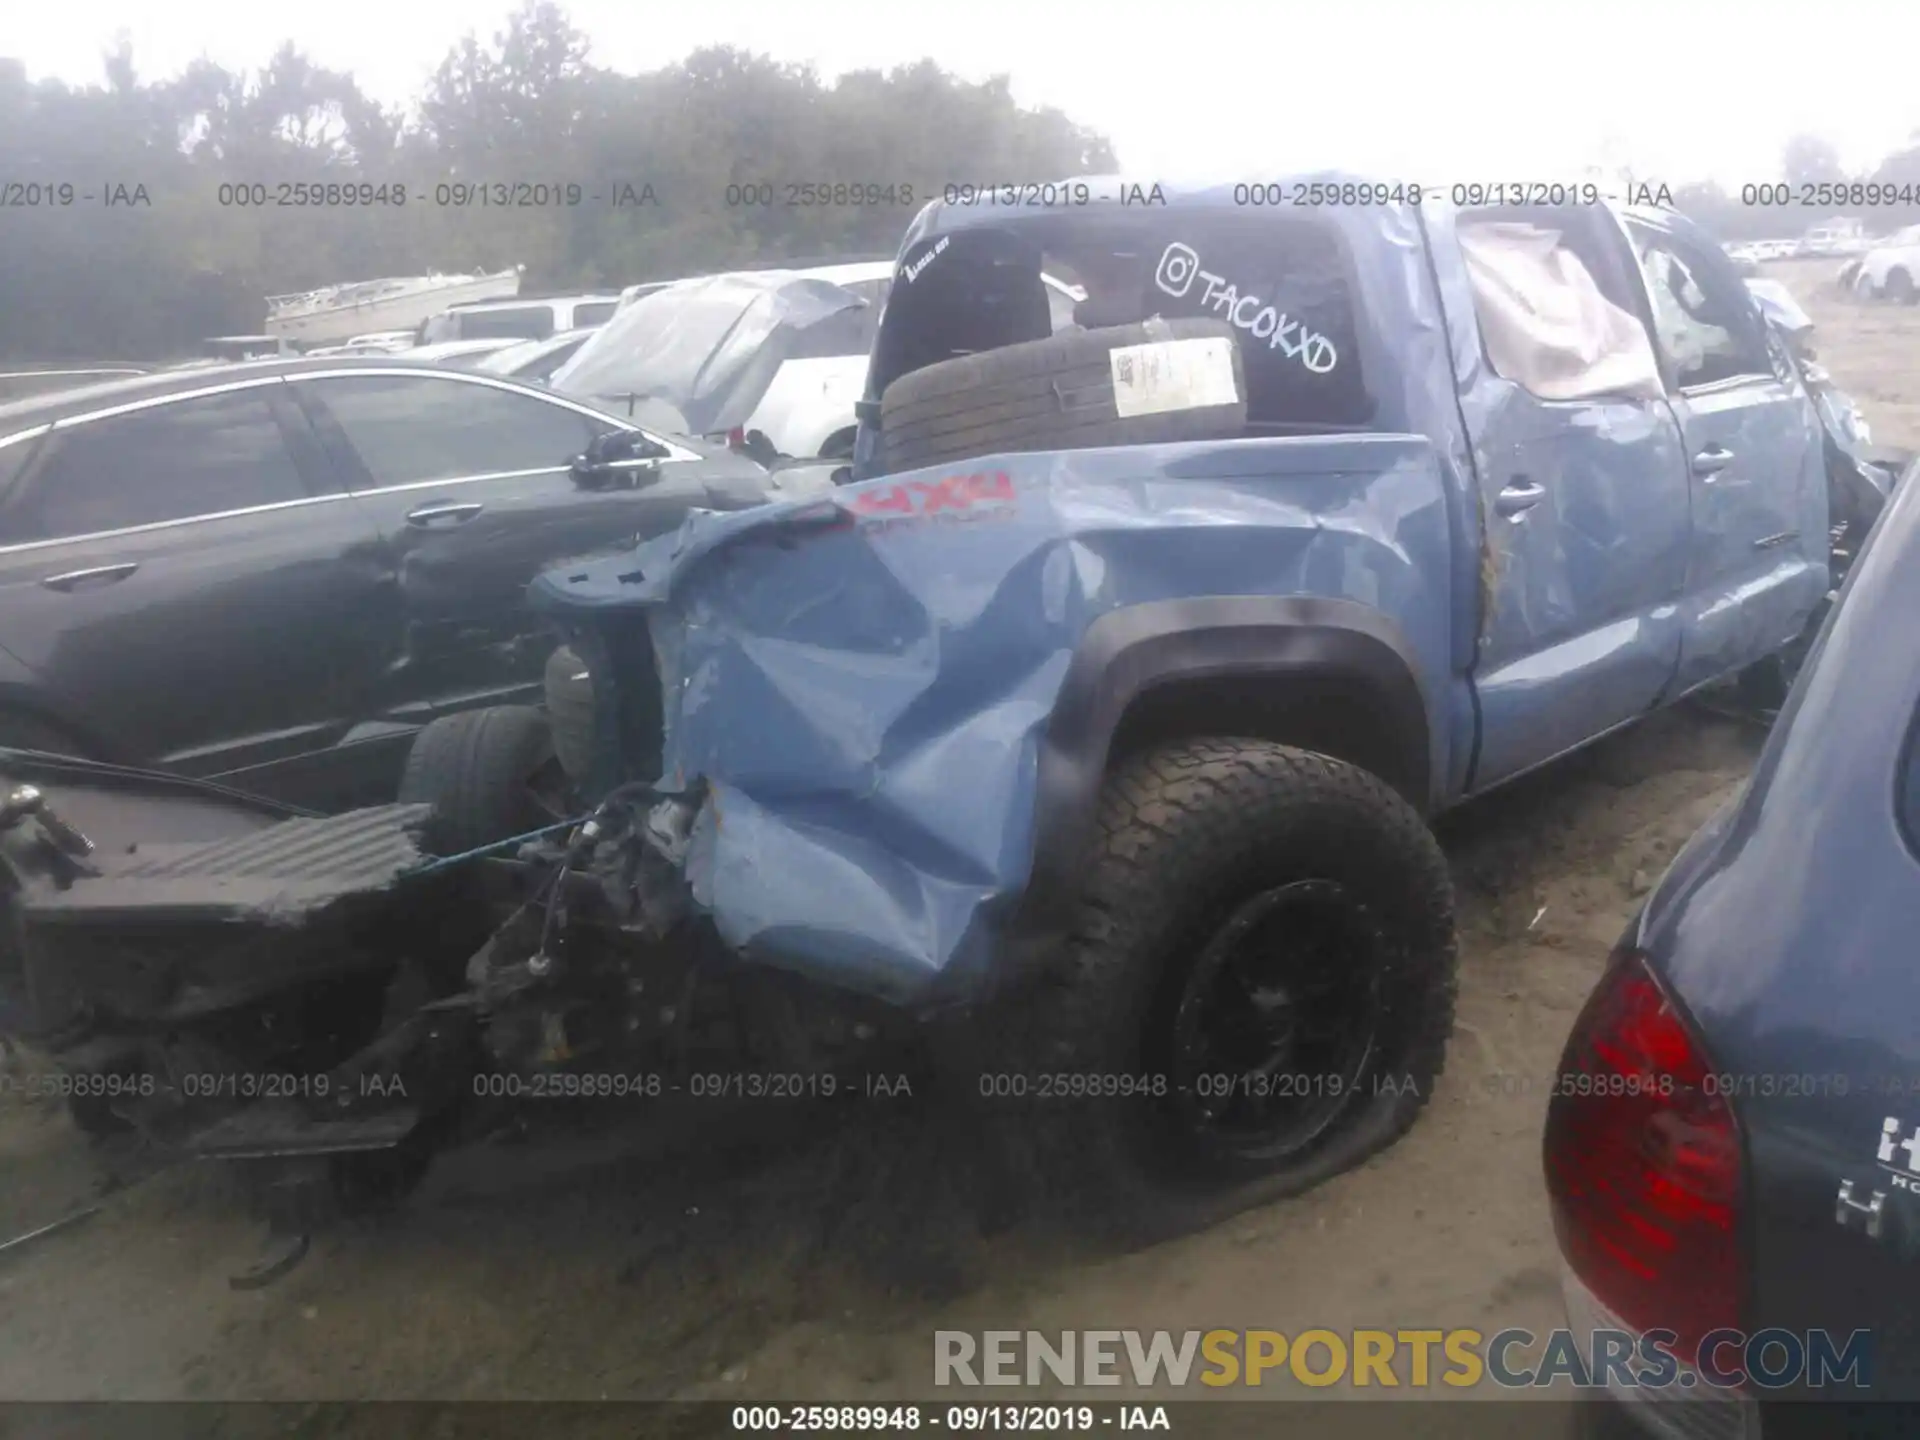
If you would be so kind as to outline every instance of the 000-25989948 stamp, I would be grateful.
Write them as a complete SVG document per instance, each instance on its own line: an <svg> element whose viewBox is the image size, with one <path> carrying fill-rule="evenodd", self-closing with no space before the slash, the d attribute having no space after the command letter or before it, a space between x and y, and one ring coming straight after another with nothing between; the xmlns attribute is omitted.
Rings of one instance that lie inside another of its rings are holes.
<svg viewBox="0 0 1920 1440"><path fill-rule="evenodd" d="M916 195L924 202L925 191L907 182L858 182L830 181L780 182L762 181L728 183L722 195L725 208L788 208L857 207L867 209L916 205Z"/></svg>

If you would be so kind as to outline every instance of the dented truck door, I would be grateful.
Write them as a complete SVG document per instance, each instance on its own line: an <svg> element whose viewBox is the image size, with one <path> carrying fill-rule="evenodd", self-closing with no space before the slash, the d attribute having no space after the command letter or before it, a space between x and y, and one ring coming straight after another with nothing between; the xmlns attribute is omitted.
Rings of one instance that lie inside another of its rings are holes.
<svg viewBox="0 0 1920 1440"><path fill-rule="evenodd" d="M1790 357L1767 327L1743 280L1713 244L1664 217L1635 216L1626 221L1645 276L1654 326L1685 443L1693 532L1682 608L1685 637L1675 692L1683 692L1762 659L1797 637L1828 588L1828 506L1823 431Z"/></svg>
<svg viewBox="0 0 1920 1440"><path fill-rule="evenodd" d="M1539 765L1652 709L1668 691L1680 657L1681 633L1677 607L1686 573L1690 527L1686 470L1679 427L1648 354L1641 386L1571 398L1547 398L1498 370L1483 344L1480 369L1463 397L1477 468L1484 536L1482 618L1474 669L1482 734L1468 788L1476 792ZM1562 273L1576 279L1583 271L1607 303L1631 305L1632 257L1610 216L1596 208L1514 207L1490 219L1534 226L1564 239L1574 258L1560 257Z"/></svg>

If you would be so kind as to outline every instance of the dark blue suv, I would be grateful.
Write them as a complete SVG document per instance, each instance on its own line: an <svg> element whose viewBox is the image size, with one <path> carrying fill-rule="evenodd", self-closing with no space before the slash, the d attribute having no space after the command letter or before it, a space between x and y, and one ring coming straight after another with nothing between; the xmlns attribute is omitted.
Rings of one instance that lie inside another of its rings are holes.
<svg viewBox="0 0 1920 1440"><path fill-rule="evenodd" d="M1548 1115L1544 1157L1572 1324L1654 1337L1680 1367L1661 1384L1636 1383L1624 1368L1607 1388L1629 1405L1587 1408L1632 1431L1688 1437L1901 1432L1916 1420L1907 1405L1850 1405L1843 1421L1834 1403L1920 1399L1920 562L1920 495L1911 463L1859 558L1744 791L1684 847L1623 938L1570 1036Z"/></svg>

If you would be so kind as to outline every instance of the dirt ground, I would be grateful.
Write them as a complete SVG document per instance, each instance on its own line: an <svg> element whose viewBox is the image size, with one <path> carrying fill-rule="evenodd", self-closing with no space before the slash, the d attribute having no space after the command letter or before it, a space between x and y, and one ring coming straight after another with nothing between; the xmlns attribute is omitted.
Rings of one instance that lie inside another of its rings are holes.
<svg viewBox="0 0 1920 1440"><path fill-rule="evenodd" d="M1563 1321L1538 1151L1546 1082L1574 1013L1635 903L1680 843L1738 786L1761 740L1754 727L1682 707L1450 817L1442 825L1459 893L1463 939L1459 1017L1446 1078L1416 1130L1388 1153L1311 1193L1172 1244L1122 1257L1083 1254L1019 1231L982 1240L968 1224L910 1100L872 1100L823 1118L758 1117L702 1123L693 1142L659 1145L630 1125L450 1157L399 1213L322 1235L301 1267L267 1290L233 1291L226 1280L257 1258L260 1234L218 1169L173 1170L108 1198L91 1222L0 1259L0 1399L557 1399L702 1398L806 1400L933 1399L933 1330L1414 1326L1547 1329ZM1777 267L1822 324L1822 358L1864 405L1880 442L1920 446L1920 311L1861 306L1817 292L1825 264ZM47 1104L0 1098L0 1239L61 1215L97 1189L102 1161Z"/></svg>

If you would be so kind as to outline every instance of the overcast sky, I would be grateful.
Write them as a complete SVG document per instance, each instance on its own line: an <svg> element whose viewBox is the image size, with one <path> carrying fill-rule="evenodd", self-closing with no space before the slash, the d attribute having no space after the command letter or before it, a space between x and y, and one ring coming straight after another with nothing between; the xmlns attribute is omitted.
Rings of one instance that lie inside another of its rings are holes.
<svg viewBox="0 0 1920 1440"><path fill-rule="evenodd" d="M825 75L931 57L969 79L1008 73L1022 103L1051 104L1111 136L1128 171L1148 177L1338 165L1429 184L1462 180L1575 178L1593 162L1676 183L1706 175L1730 184L1776 178L1782 144L1800 130L1828 137L1849 166L1870 165L1920 127L1920 0L1607 0L1603 3L1351 0L1305 6L1276 0L992 0L798 3L794 0L574 0L565 8L591 38L594 63L625 71L657 68L704 44L726 43L817 65ZM298 6L242 5L225 0L0 0L0 54L24 59L32 76L99 81L101 54L126 30L143 78L171 75L201 53L232 68L260 66L282 39L293 39L319 63L353 72L366 91L393 104L411 99L462 32L492 36L512 7L506 0L334 0Z"/></svg>

